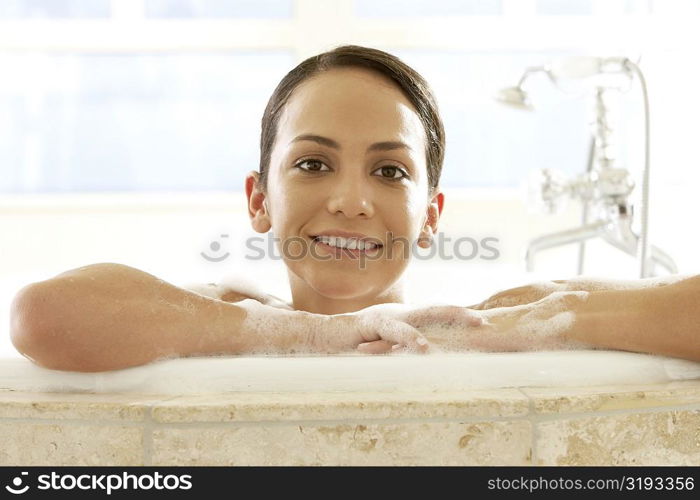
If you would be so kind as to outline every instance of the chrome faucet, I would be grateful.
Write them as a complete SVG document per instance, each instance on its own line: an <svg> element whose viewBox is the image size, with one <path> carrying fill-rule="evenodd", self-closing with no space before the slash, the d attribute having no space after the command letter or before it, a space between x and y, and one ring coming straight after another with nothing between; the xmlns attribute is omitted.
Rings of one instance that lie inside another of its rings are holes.
<svg viewBox="0 0 700 500"><path fill-rule="evenodd" d="M519 109L533 110L532 106L522 87L525 80L534 73L544 72L555 85L560 78L587 78L617 74L625 76L631 82L633 75L637 75L642 86L645 114L645 165L642 184L641 229L638 234L633 228L634 206L630 199L635 183L628 170L617 166L612 147L612 128L609 118L609 97L612 91L620 91L620 87L602 78L594 87L595 110L591 133L586 172L569 180L562 174L549 168L536 172L539 178L535 181L538 201L549 213L555 213L568 198L582 201L582 219L579 227L543 235L530 241L525 254L527 272L534 270L535 256L539 251L568 244L579 243L578 264L578 275L584 274L586 241L597 237L639 260L641 278L657 275L657 265L663 268L669 273L674 274L678 271L673 259L659 248L648 244L649 172L649 128L648 97L644 78L638 66L627 58L612 58L574 57L559 61L548 66L533 67L526 69L517 86L501 90L496 99Z"/></svg>

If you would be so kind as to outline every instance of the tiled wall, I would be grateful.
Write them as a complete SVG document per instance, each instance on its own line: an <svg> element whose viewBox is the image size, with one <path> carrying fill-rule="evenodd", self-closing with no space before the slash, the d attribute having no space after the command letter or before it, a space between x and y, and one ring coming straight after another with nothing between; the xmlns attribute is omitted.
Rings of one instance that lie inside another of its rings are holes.
<svg viewBox="0 0 700 500"><path fill-rule="evenodd" d="M574 388L517 388L410 394L360 393L234 393L181 396L0 392L0 465L405 465L700 465L700 380L651 385Z"/></svg>

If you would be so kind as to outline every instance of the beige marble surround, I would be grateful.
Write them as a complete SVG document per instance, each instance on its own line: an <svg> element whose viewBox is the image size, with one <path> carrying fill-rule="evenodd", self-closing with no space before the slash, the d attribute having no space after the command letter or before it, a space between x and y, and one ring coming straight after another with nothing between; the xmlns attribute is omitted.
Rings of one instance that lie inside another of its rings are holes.
<svg viewBox="0 0 700 500"><path fill-rule="evenodd" d="M513 388L413 394L355 393L229 393L188 396L40 393L0 391L0 465L125 465L529 465L700 465L700 379L655 385L566 388Z"/></svg>

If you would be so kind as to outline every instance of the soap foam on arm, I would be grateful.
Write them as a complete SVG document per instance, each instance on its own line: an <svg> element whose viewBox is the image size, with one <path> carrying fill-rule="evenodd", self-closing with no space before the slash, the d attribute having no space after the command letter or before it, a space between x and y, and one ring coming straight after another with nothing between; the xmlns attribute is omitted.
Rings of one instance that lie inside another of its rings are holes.
<svg viewBox="0 0 700 500"><path fill-rule="evenodd" d="M481 325L460 321L452 324L437 322L420 326L419 330L423 333L430 343L432 353L476 351L499 352L571 349L587 349L591 346L569 339L567 335L576 321L575 308L588 298L588 292L578 291L576 292L554 292L536 302L516 306L500 307L477 311L482 320Z"/></svg>

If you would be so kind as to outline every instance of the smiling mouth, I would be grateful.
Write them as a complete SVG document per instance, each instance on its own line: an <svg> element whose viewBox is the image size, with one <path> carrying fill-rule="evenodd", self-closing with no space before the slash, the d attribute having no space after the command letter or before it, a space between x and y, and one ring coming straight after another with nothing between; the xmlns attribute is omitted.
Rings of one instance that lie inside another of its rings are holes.
<svg viewBox="0 0 700 500"><path fill-rule="evenodd" d="M311 236L310 239L315 243L323 245L327 247L339 250L343 250L351 252L358 252L356 253L364 252L368 252L375 251L381 249L384 245L378 242L369 241L376 246L374 248L362 250L358 249L352 249L344 247L329 245L319 240L320 236Z"/></svg>

